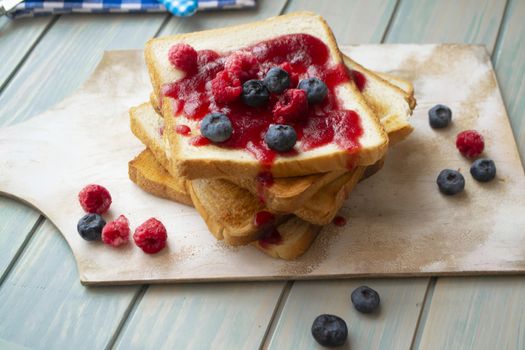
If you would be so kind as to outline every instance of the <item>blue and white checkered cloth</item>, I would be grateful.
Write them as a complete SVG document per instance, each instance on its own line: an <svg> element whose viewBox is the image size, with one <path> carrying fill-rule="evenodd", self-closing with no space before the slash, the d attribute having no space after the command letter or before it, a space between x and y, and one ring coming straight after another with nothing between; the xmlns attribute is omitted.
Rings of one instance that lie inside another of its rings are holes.
<svg viewBox="0 0 525 350"><path fill-rule="evenodd" d="M127 13L150 12L159 12L168 11L177 16L191 16L197 11L219 9L244 8L255 7L256 0L61 0L33 0L22 2L6 15L12 18L73 13Z"/></svg>

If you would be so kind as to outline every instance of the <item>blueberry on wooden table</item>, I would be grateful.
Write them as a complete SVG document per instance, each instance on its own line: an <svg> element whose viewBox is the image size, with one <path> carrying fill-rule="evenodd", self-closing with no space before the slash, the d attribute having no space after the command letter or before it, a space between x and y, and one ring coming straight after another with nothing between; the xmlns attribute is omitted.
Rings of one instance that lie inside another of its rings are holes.
<svg viewBox="0 0 525 350"><path fill-rule="evenodd" d="M348 336L348 329L345 321L341 318L337 316L328 314L322 314L317 317L312 324L311 331L314 338L320 345L327 347L335 347L343 345L345 343Z"/></svg>
<svg viewBox="0 0 525 350"><path fill-rule="evenodd" d="M356 310L363 313L370 313L377 309L380 303L380 299L379 295L376 291L371 288L367 286L360 286L353 291L351 295L351 300Z"/></svg>

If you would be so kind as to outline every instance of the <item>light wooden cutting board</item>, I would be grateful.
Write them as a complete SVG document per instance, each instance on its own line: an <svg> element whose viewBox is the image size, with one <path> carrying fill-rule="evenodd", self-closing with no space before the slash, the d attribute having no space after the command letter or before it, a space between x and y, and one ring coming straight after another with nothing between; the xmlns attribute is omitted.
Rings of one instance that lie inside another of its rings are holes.
<svg viewBox="0 0 525 350"><path fill-rule="evenodd" d="M144 148L130 133L127 109L149 99L150 86L141 51L118 51L106 53L93 75L78 92L50 110L23 123L0 130L0 192L20 199L38 208L58 227L71 247L77 262L81 282L87 284L108 284L227 280L245 280L377 276L407 276L435 274L485 274L525 272L525 176L488 54L483 47L460 45L364 45L343 48L355 60L374 70L391 73L414 81L418 105L412 118L415 131L408 139L390 150L384 168L376 175L357 186L341 212L349 220L345 227L326 226L308 252L297 261L287 262L270 258L251 246L231 248L214 239L194 209L149 195L133 184L127 177L127 162ZM164 222L169 232L169 247L156 255L146 255L133 244L117 250L100 243L85 242L76 231L77 220L84 214L77 201L77 193L87 183L100 183L110 189L113 199L109 219L125 213L134 228L152 215ZM465 129L478 129L486 138L486 155L494 159L498 170L497 180L487 184L476 183L468 172L470 162L460 156L454 146L455 134ZM441 196L434 180L442 168L460 169L466 180L465 193L452 197ZM444 103L453 109L453 124L447 130L435 131L428 126L427 110L437 103Z"/></svg>

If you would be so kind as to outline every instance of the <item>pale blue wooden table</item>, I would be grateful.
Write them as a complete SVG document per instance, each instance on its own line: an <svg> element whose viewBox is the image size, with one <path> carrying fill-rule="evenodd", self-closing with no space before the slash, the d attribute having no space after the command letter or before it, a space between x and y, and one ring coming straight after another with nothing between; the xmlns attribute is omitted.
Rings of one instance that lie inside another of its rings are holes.
<svg viewBox="0 0 525 350"><path fill-rule="evenodd" d="M349 345L353 349L525 349L525 276L450 278L429 278L329 281L166 285L87 288L80 285L73 257L65 241L53 226L36 211L14 200L0 197L0 349L96 349L107 348L130 349L258 349L303 349L316 348L309 331L313 318L321 313L344 313L350 332ZM261 0L258 10L199 14L191 19L173 18L165 14L60 16L16 21L0 20L0 126L18 123L44 111L70 94L88 77L105 50L142 48L147 39L154 36L191 31L238 23L303 9L312 10L324 16L332 27L340 44L389 42L406 43L464 42L484 44L492 54L492 59L522 157L525 153L525 56L525 0L455 0L438 1L394 0ZM380 314L372 318L359 315L349 305L349 293L355 286L365 283L380 291L383 306Z"/></svg>

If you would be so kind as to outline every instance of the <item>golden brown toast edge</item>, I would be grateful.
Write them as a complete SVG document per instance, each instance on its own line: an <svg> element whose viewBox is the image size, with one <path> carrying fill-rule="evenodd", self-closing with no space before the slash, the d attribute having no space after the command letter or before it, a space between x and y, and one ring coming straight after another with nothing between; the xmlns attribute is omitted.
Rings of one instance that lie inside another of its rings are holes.
<svg viewBox="0 0 525 350"><path fill-rule="evenodd" d="M337 213L340 209L350 193L362 177L366 167L357 167L354 171L348 172L339 178L328 184L319 191L301 207L293 212L296 216L312 224L319 225L326 225L332 222Z"/></svg>
<svg viewBox="0 0 525 350"><path fill-rule="evenodd" d="M179 179L172 176L161 165L150 150L145 150L128 163L128 168L129 178L141 188L150 193L156 196L172 200L185 205L193 206L192 200L185 187L184 180Z"/></svg>

